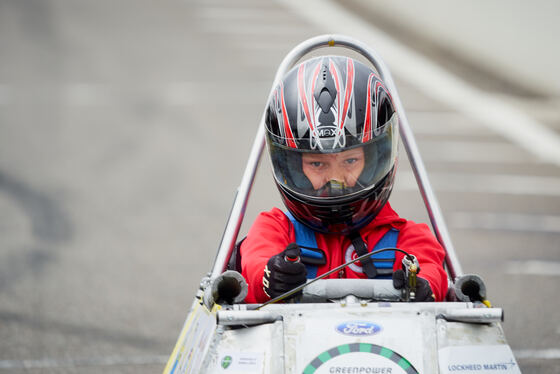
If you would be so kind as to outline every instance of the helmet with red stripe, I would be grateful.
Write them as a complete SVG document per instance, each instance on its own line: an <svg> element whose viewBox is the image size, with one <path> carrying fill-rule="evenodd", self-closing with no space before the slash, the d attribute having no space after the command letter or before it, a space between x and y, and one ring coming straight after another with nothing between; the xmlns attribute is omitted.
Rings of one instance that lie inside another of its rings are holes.
<svg viewBox="0 0 560 374"><path fill-rule="evenodd" d="M268 105L265 122L266 128L266 138L275 180L287 208L298 220L316 231L325 232L350 233L366 225L376 216L388 199L392 189L397 158L398 140L398 117L393 105L391 96L376 72L357 60L339 56L324 56L305 61L288 72L275 89Z"/></svg>

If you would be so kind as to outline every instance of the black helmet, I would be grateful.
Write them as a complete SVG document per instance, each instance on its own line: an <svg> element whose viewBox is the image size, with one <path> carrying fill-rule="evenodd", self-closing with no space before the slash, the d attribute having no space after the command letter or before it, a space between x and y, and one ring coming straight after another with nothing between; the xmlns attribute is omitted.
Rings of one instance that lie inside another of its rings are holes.
<svg viewBox="0 0 560 374"><path fill-rule="evenodd" d="M365 226L376 216L388 199L393 186L398 146L398 117L394 109L391 97L380 78L373 70L360 62L347 57L333 56L325 56L307 60L290 70L275 89L268 105L265 122L266 126L266 138L275 180L287 208L297 220L317 231L328 233L349 233Z"/></svg>

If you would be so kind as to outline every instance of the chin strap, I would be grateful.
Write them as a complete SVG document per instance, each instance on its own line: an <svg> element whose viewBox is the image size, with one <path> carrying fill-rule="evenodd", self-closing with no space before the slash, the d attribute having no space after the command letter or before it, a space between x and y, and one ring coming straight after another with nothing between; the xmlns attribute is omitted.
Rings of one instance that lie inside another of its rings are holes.
<svg viewBox="0 0 560 374"><path fill-rule="evenodd" d="M350 239L358 256L362 256L368 253L367 247L358 231L349 235L349 239ZM363 270L369 279L374 279L377 275L377 269L375 266L371 257L368 257L361 261Z"/></svg>

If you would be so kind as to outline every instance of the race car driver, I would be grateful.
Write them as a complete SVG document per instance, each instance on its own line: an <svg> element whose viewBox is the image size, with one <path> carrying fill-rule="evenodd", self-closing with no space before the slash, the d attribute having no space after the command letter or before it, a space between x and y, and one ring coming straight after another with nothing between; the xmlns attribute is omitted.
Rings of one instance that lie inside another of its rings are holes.
<svg viewBox="0 0 560 374"><path fill-rule="evenodd" d="M440 301L445 298L448 281L443 266L445 252L427 226L400 217L391 207L388 201L395 179L399 138L398 116L387 88L373 69L354 59L340 56L321 56L302 62L287 73L275 89L267 107L266 124L266 140L274 177L287 211L275 208L258 216L240 247L242 273L249 285L247 303L264 302L365 253L382 248L399 248L417 257L419 269L415 301ZM402 288L405 282L402 267L403 253L389 250L375 255L369 260L354 263L338 273L331 274L329 278L392 278L396 288Z"/></svg>

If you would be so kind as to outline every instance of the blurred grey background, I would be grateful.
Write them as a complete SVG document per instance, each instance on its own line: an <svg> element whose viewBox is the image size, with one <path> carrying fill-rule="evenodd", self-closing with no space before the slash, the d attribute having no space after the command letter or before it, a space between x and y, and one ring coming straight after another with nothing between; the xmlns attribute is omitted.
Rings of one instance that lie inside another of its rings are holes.
<svg viewBox="0 0 560 374"><path fill-rule="evenodd" d="M362 40L378 50L390 66L465 272L480 274L486 280L490 301L505 309L504 331L524 373L560 373L560 321L558 293L560 278L560 53L558 46L560 3L552 1L471 1L467 3L345 0L317 2L237 0L0 0L0 373L161 373L177 338L200 279L210 270L275 72L283 56L300 41L319 34L341 32ZM401 215L417 220L427 220L404 152L392 203ZM259 211L280 203L265 161L254 188L243 231Z"/></svg>

